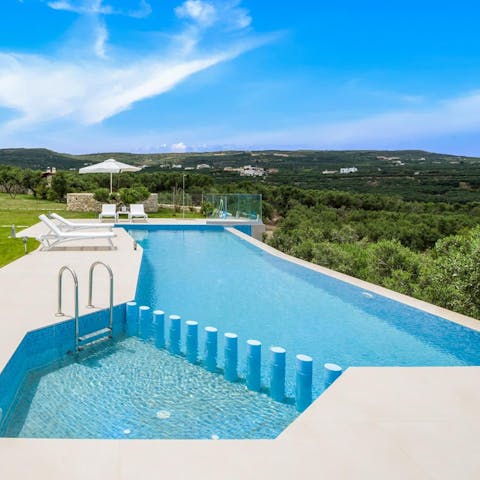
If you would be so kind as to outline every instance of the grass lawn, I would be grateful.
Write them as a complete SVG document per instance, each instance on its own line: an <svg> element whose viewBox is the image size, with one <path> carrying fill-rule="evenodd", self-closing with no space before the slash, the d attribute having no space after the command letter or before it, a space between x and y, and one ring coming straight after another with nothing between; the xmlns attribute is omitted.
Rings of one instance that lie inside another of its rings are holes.
<svg viewBox="0 0 480 480"><path fill-rule="evenodd" d="M18 194L14 200L8 194L0 193L0 267L1 267L24 255L24 246L21 239L13 239L9 238L12 225L15 225L17 232L22 229L33 225L39 221L38 216L45 213L56 212L68 218L97 218L98 213L66 212L66 204L37 199L30 195ZM169 209L160 209L158 213L148 215L152 218L173 218L182 219L182 213L173 211ZM35 239L29 239L27 246L29 253L37 248L39 244ZM201 214L186 211L184 218L188 219L195 218L203 218Z"/></svg>
<svg viewBox="0 0 480 480"><path fill-rule="evenodd" d="M41 213L45 213L53 211L59 211L60 213L66 209L66 205L48 201L35 199L33 196L25 195L18 195L13 200L8 194L0 193L0 267L1 267L24 255L24 246L21 238L13 239L9 238L12 225L15 225L17 232L38 222L38 217ZM27 245L27 251L33 251L38 247L39 243L34 239L29 239Z"/></svg>
<svg viewBox="0 0 480 480"><path fill-rule="evenodd" d="M12 239L4 236L4 230L0 231L2 236L0 239L0 268L5 265L11 262L24 255L24 246L23 242L21 238ZM39 243L38 241L29 237L27 245L27 252L30 252L34 250L38 247Z"/></svg>
<svg viewBox="0 0 480 480"><path fill-rule="evenodd" d="M10 198L9 194L0 193L0 230L0 234L3 238L3 229L8 228L8 236L10 233L11 226L15 225L18 229L28 227L38 222L38 216L43 213L57 212L62 215L66 212L66 204L44 200L40 200L30 195L17 195L15 199ZM68 218L95 218L98 216L94 213L86 213L68 212Z"/></svg>

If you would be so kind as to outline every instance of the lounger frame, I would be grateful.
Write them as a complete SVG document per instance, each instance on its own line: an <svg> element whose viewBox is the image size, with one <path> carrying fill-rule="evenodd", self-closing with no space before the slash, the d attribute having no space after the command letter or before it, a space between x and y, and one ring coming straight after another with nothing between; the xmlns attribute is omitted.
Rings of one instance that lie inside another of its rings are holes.
<svg viewBox="0 0 480 480"><path fill-rule="evenodd" d="M61 231L56 224L45 215L41 214L38 218L49 228L48 232L37 237L37 240L41 242L42 246L41 250L49 250L61 244L71 241L99 239L106 239L111 249L115 249L115 247L111 239L117 236L113 232L75 231Z"/></svg>

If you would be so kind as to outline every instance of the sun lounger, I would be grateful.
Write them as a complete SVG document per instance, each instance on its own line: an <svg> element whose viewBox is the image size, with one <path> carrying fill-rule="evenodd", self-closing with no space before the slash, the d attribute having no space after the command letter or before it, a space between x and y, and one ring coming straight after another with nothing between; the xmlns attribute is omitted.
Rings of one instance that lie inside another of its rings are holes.
<svg viewBox="0 0 480 480"><path fill-rule="evenodd" d="M132 204L131 203L128 217L130 222L132 222L134 218L142 218L146 221L148 219L148 215L145 213L143 204Z"/></svg>
<svg viewBox="0 0 480 480"><path fill-rule="evenodd" d="M114 204L102 204L102 210L100 214L99 215L99 220L102 221L104 217L105 218L113 218L114 222L118 222L118 215L116 211L116 205Z"/></svg>
<svg viewBox="0 0 480 480"><path fill-rule="evenodd" d="M68 231L88 229L94 230L101 229L108 229L111 231L114 225L110 223L109 224L99 223L87 223L73 222L55 213L50 213L49 218L58 221L57 226L63 231Z"/></svg>
<svg viewBox="0 0 480 480"><path fill-rule="evenodd" d="M81 240L102 239L106 239L113 250L114 246L112 240L117 235L112 232L85 231L63 231L51 220L47 216L42 214L39 218L50 230L46 233L36 238L42 243L42 250L48 250L62 243L70 241Z"/></svg>

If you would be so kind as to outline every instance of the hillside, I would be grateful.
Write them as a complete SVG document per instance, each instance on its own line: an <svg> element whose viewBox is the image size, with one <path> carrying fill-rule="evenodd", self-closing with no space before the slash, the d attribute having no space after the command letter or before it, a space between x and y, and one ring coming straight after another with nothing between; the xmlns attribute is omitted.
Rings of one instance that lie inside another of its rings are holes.
<svg viewBox="0 0 480 480"><path fill-rule="evenodd" d="M280 151L275 150L261 151L236 151L193 153L169 153L145 154L114 152L80 155L73 155L40 148L36 149L17 148L15 149L0 149L0 164L12 165L20 167L39 169L54 167L65 170L75 168L79 168L85 164L96 163L112 157L124 162L147 166L153 170L165 165L180 164L185 167L195 167L200 163L207 163L215 169L222 169L226 167L238 167L248 164L270 168L280 168L288 170L316 169L331 170L355 165L369 168L396 166L400 163L418 164L419 166L428 164L449 165L480 164L480 158L466 157L434 153L418 150L382 151L365 151L361 150L345 151L320 151L316 150Z"/></svg>
<svg viewBox="0 0 480 480"><path fill-rule="evenodd" d="M291 185L305 188L399 195L410 200L435 201L439 200L460 202L480 201L480 158L433 153L417 150L387 151L251 151L236 151L197 153L158 154L104 153L85 155L73 155L54 152L46 149L2 149L0 153L0 163L35 169L54 167L65 170L75 170L87 164L98 162L113 157L120 161L145 167L144 172L167 171L174 165L180 167L175 172L190 171L200 164L209 164L210 169L201 170L201 173L213 176L216 184L233 183L247 180L236 172L225 172L224 167L239 167L250 165L271 171L265 178L249 179L255 182L264 182L275 185ZM340 173L340 168L354 167L358 170L347 174Z"/></svg>

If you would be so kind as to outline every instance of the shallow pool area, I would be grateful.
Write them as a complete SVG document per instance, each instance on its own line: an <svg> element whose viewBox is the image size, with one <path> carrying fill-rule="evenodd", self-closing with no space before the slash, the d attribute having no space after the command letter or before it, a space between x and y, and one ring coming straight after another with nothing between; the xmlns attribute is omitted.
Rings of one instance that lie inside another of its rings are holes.
<svg viewBox="0 0 480 480"><path fill-rule="evenodd" d="M63 363L53 364L49 368L29 373L23 386L23 390L4 436L35 438L196 439L274 438L298 415L293 405L273 401L266 394L247 391L244 383L227 382L222 376L189 363L182 356L175 356L135 337L131 337L102 348L80 354L77 359L65 359Z"/></svg>

